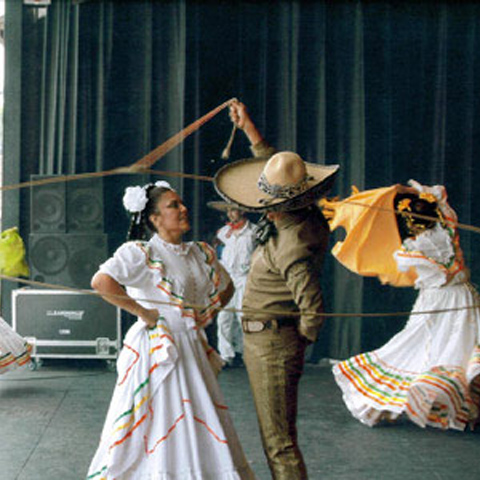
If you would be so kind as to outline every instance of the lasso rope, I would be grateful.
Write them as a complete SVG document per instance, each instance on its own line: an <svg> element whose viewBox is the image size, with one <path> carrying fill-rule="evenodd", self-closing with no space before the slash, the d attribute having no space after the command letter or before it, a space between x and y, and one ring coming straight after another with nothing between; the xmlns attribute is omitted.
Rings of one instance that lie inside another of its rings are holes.
<svg viewBox="0 0 480 480"><path fill-rule="evenodd" d="M0 186L0 191L6 191L91 178L99 178L124 174L134 174L138 173L213 182L213 177L179 172L173 172L150 169L154 164L184 140L237 99L232 98L212 110L192 123L170 138L140 159L129 166L104 171L67 175L63 175L5 186ZM436 314L480 308L480 305L475 304L470 306L415 312L356 313L321 313L322 317L339 317L343 318L356 317L396 317L429 314ZM125 298L125 296L99 293L91 290L80 289L19 278L0 274L1 279L42 288L63 290L103 297L114 298ZM271 316L285 316L285 311L252 309L238 309L226 307L218 309L243 314L267 314ZM375 206L344 200L344 203L388 212L403 213L398 210ZM480 233L480 227L449 221L455 227L476 233ZM299 317L303 315L312 316L319 316L318 312L304 311L288 312L289 316ZM438 222L439 218L412 213L408 214L414 217ZM137 301L146 301L150 303L175 306L172 303L146 299L133 299ZM204 305L185 304L185 308L202 309ZM230 145L234 130L228 145Z"/></svg>
<svg viewBox="0 0 480 480"><path fill-rule="evenodd" d="M83 179L96 178L100 178L117 175L150 174L169 177L190 179L204 181L213 181L213 177L194 174L149 169L135 170L130 167L120 167L120 168L99 172L92 172L79 174L63 175L42 179L29 181L5 186L0 186L0 191L6 191L34 187L57 183L69 182Z"/></svg>
<svg viewBox="0 0 480 480"><path fill-rule="evenodd" d="M30 181L4 186L0 186L0 191L6 191L32 187L56 183L68 182L83 179L94 178L98 178L116 175L124 175L140 173L176 178L189 179L202 181L213 182L214 178L210 176L169 171L148 169L146 168L137 169L132 167L122 167L106 171L67 175L63 175L37 180ZM352 201L342 200L342 203L385 212L392 212L398 214L405 214L405 212L392 208L383 207ZM480 234L480 227L475 226L454 221L449 219L445 222L456 228ZM412 212L408 212L408 215L415 218L428 220L438 222L442 221L439 218Z"/></svg>
<svg viewBox="0 0 480 480"><path fill-rule="evenodd" d="M193 133L224 109L229 106L232 102L237 100L236 98L232 98L217 107L185 128L139 160L130 167L134 168L143 169L149 168L167 153L183 141L188 136Z"/></svg>
<svg viewBox="0 0 480 480"><path fill-rule="evenodd" d="M342 202L350 205L359 206L365 208L369 208L375 210L389 212L393 212L397 214L405 215L405 212L396 209L384 207L363 204L359 202L343 200ZM459 229L470 231L476 233L480 233L480 228L472 225L465 224L449 219L444 221L445 223ZM436 223L443 221L436 217L410 212L408 212L408 216L411 216L415 218L433 221L438 222Z"/></svg>
<svg viewBox="0 0 480 480"><path fill-rule="evenodd" d="M268 309L268 310L251 308L247 309L239 309L231 307L219 307L217 311L224 311L241 314L247 316L250 314L262 314L271 317L299 317L303 316L348 318L353 317L369 318L390 317L399 317L415 315L436 314L475 309L480 308L480 304L473 304L468 306L429 310L417 311L392 312L350 313L319 313L314 311L304 310L288 312L287 316L285 310ZM0 274L0 278L4 280L21 283L30 286L85 294L106 299L132 299L138 302L147 302L152 304L178 307L178 303L134 297L125 295L101 293L95 290L81 289L60 285L41 282ZM197 310L205 309L206 305L195 304L191 303L184 303L182 307Z"/></svg>
<svg viewBox="0 0 480 480"><path fill-rule="evenodd" d="M56 183L68 182L83 179L104 177L121 174L153 173L150 169L154 164L178 145L186 138L197 130L203 125L209 121L221 111L230 105L237 98L232 98L212 110L186 127L176 134L148 153L143 157L129 166L99 172L95 172L67 175L62 175L39 180L31 181L0 187L0 191L5 191ZM186 174L178 172L160 172L162 175L213 181L212 178L198 175Z"/></svg>

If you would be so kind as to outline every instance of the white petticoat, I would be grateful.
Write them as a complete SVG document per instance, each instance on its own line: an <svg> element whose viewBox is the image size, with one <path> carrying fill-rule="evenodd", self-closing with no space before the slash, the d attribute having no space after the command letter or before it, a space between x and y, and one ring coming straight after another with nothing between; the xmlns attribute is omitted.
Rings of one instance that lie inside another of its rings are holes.
<svg viewBox="0 0 480 480"><path fill-rule="evenodd" d="M333 370L335 378L343 393L343 399L353 416L370 427L384 419L394 419L405 413L413 422L423 427L428 425L444 429L450 428L463 430L468 422L474 422L478 415L480 384L480 308L475 308L435 314L412 315L404 329L378 350L355 356L334 366ZM413 312L456 308L480 304L479 295L468 282L454 285L420 290Z"/></svg>

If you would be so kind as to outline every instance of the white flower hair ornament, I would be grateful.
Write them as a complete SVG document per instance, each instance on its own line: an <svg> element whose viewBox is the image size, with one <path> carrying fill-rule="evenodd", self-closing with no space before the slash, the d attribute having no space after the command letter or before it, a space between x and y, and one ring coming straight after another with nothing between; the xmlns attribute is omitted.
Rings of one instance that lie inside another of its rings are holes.
<svg viewBox="0 0 480 480"><path fill-rule="evenodd" d="M148 201L147 193L145 188L140 186L133 187L127 187L124 194L123 199L123 205L127 211L133 214L143 211Z"/></svg>
<svg viewBox="0 0 480 480"><path fill-rule="evenodd" d="M160 181L156 181L154 185L155 185L155 187L165 188L170 190L175 191L175 190L168 182L161 180Z"/></svg>
<svg viewBox="0 0 480 480"><path fill-rule="evenodd" d="M123 198L123 202L125 209L129 212L133 214L137 214L143 211L147 205L148 201L147 191L149 187L153 186L170 190L175 191L169 183L165 181L161 180L156 182L153 184L148 184L141 186L127 187Z"/></svg>

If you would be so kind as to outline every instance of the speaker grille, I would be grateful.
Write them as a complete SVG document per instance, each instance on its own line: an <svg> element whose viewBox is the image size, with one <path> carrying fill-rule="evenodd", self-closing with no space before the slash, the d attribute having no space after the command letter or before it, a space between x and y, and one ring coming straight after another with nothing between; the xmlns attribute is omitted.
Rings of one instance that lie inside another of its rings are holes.
<svg viewBox="0 0 480 480"><path fill-rule="evenodd" d="M89 286L93 275L98 269L99 265L106 260L106 252L102 245L97 244L93 247L81 249L73 252L68 263L68 268L69 276L75 284L85 286L85 288Z"/></svg>
<svg viewBox="0 0 480 480"><path fill-rule="evenodd" d="M31 187L31 231L34 233L62 233L66 231L66 220L65 183L61 182L35 186ZM54 176L36 175L31 175L31 181L44 180Z"/></svg>
<svg viewBox="0 0 480 480"><path fill-rule="evenodd" d="M31 268L31 276L36 281L78 288L90 288L90 281L100 264L108 258L107 236L103 234L31 234L29 238L29 256Z"/></svg>
<svg viewBox="0 0 480 480"><path fill-rule="evenodd" d="M69 182L67 185L67 230L69 233L84 232L103 232L104 227L103 210L103 184L102 179L85 179Z"/></svg>
<svg viewBox="0 0 480 480"><path fill-rule="evenodd" d="M55 275L63 271L67 265L69 254L69 250L64 240L65 235L50 236L52 235L33 235L33 245L30 250L30 261L33 268L42 274L48 276Z"/></svg>

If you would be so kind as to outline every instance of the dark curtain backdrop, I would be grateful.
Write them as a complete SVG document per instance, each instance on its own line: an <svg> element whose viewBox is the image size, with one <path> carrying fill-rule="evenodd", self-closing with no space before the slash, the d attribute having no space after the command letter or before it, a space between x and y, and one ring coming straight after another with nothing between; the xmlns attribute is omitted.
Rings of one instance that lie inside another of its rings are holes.
<svg viewBox="0 0 480 480"><path fill-rule="evenodd" d="M115 1L89 0L53 0L45 16L15 0L6 0L6 48L7 60L5 123L5 184L29 179L29 175L97 171L130 164L212 108L234 95L246 103L266 138L280 149L297 150L306 161L341 164L342 169L333 194L347 196L353 183L360 188L373 188L414 179L427 184L444 183L462 222L480 226L480 214L478 209L480 174L478 158L480 66L476 54L480 47L480 6L473 3L385 3L288 1L272 2ZM416 295L413 290L381 286L377 280L357 278L329 257L322 275L328 312L369 312L409 310ZM339 358L381 345L403 326L406 318L361 318L330 319L311 355L315 361L324 356ZM225 111L157 163L159 169L210 175L224 162L219 158L232 128ZM204 206L216 196L211 184L187 180L173 184L182 192L193 216L192 238L210 239L222 220ZM128 222L120 204L124 187L133 182L144 182L147 178L117 177L105 181L106 230L112 251L123 241ZM12 192L5 196L3 228L20 223L24 237L28 234L28 193ZM474 280L478 282L480 236L462 231L462 243ZM249 155L247 141L239 134L231 157L241 158ZM8 310L8 286L4 285L3 308ZM342 236L334 234L332 244Z"/></svg>

